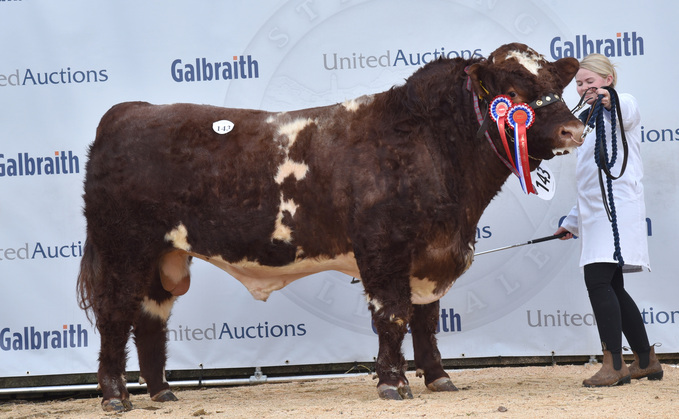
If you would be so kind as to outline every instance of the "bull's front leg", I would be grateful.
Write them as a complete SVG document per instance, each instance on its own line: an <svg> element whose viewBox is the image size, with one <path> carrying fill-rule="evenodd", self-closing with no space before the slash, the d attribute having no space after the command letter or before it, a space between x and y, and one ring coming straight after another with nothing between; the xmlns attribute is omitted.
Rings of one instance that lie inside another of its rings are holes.
<svg viewBox="0 0 679 419"><path fill-rule="evenodd" d="M411 255L409 227L395 223L395 220L407 220L409 209L403 206L373 205L363 213L356 215L356 234L352 239L356 261L359 268L373 322L379 341L379 348L375 366L378 379L378 395L384 399L400 400L413 397L406 375L407 364L402 352L402 344L412 312L410 280Z"/></svg>
<svg viewBox="0 0 679 419"><path fill-rule="evenodd" d="M426 387L433 391L456 391L458 390L452 382L449 375L445 372L442 365L440 353L437 346L436 331L438 325L439 315L439 301L424 305L414 305L412 318L410 323L413 341L414 357L418 377L424 376Z"/></svg>
<svg viewBox="0 0 679 419"><path fill-rule="evenodd" d="M407 297L403 298L405 293L400 293L400 298L388 298L382 293L374 293L366 292L374 325L378 335L379 343L379 349L375 369L379 380L377 386L380 398L394 400L400 400L413 397L408 381L405 375L407 368L407 364L401 349L411 312L409 284L405 281L408 286ZM390 292L395 292L396 288L391 288Z"/></svg>

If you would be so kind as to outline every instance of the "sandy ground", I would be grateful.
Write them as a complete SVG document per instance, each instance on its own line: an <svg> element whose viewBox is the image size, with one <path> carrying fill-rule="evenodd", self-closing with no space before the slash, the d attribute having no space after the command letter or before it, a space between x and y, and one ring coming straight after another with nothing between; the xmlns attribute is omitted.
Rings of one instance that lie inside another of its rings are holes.
<svg viewBox="0 0 679 419"><path fill-rule="evenodd" d="M467 417L490 418L674 418L679 417L679 368L675 365L664 364L665 377L662 381L635 380L629 385L606 388L583 388L580 382L598 371L599 365L581 365L470 369L450 371L451 377L460 391L452 393L433 393L425 388L422 380L409 373L414 399L403 401L386 401L378 399L374 382L370 375L300 382L272 383L253 386L174 389L180 401L168 403L155 403L145 394L132 395L135 410L118 415L102 412L99 398L85 398L62 400L0 400L0 418L99 418L122 417L126 419L139 418L275 418L373 418L378 416L398 418L413 417L445 418Z"/></svg>

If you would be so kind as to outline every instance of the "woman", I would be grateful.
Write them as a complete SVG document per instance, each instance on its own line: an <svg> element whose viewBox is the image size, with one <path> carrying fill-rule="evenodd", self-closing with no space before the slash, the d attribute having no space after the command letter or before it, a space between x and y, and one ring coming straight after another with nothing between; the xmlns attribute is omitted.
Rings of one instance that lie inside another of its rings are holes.
<svg viewBox="0 0 679 419"><path fill-rule="evenodd" d="M593 387L619 385L630 382L630 378L660 380L663 375L662 367L657 358L653 347L649 343L643 320L637 306L624 287L623 272L639 272L645 268L650 270L648 254L644 194L642 182L643 168L640 153L641 136L640 131L640 112L635 98L628 94L619 94L619 105L622 115L622 122L629 148L626 170L620 178L612 181L613 201L619 234L619 250L622 257L613 255L616 250L612 225L602 195L598 168L594 157L596 130L590 132L577 152L576 176L577 188L577 203L554 234L567 233L561 240L569 239L576 235L581 237L581 251L580 266L584 267L585 283L596 320L604 356L602 368L593 376L583 381L584 386ZM611 119L611 93L602 86L615 87L617 79L615 68L608 58L600 54L591 54L584 58L576 75L577 91L591 106L599 95L603 95L605 133L610 157L612 152ZM628 368L622 359L622 332L634 352L634 361ZM617 161L611 171L614 176L618 175L622 166L623 151L620 128L616 128L618 152ZM604 189L606 187L606 175L602 173ZM620 259L624 260L624 266L619 266Z"/></svg>

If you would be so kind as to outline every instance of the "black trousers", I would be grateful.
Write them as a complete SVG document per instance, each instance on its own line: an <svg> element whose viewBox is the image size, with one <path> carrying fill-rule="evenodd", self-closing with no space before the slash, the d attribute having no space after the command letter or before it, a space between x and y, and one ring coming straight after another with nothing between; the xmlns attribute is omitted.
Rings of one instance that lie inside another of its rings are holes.
<svg viewBox="0 0 679 419"><path fill-rule="evenodd" d="M603 349L608 350L615 354L621 353L622 347L622 336L623 332L632 349L638 353L644 353L649 351L650 347L644 323L637 305L624 288L622 268L614 263L594 263L585 265L584 270L585 282L595 317Z"/></svg>

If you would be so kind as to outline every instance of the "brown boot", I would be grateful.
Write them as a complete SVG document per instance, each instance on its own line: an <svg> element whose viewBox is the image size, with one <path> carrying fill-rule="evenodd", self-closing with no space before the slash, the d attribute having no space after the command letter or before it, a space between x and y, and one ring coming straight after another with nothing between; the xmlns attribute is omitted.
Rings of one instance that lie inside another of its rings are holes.
<svg viewBox="0 0 679 419"><path fill-rule="evenodd" d="M650 380L661 380L663 377L663 372L662 367L655 353L653 345L651 346L649 354L649 362L647 368L640 368L640 360L637 352L633 351L634 355L634 361L629 367L629 372L632 379L640 379L646 377Z"/></svg>
<svg viewBox="0 0 679 419"><path fill-rule="evenodd" d="M599 387L620 385L630 383L630 373L627 366L624 362L621 362L621 367L618 371L614 369L614 365L613 356L610 351L604 350L603 353L603 364L601 369L593 376L583 381L583 385L586 387Z"/></svg>

